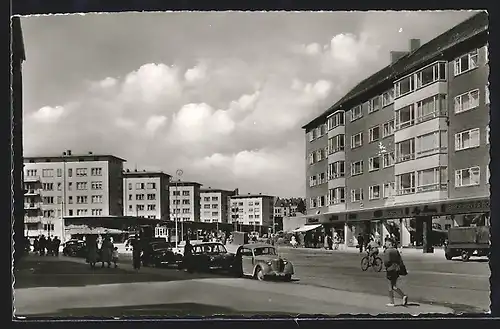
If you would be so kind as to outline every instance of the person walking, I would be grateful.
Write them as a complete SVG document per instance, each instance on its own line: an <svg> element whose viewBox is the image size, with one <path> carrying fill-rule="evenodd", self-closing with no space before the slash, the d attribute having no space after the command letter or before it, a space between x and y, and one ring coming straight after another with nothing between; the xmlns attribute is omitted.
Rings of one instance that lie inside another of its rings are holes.
<svg viewBox="0 0 500 329"><path fill-rule="evenodd" d="M357 239L357 241L360 254L361 253L363 252L364 244L364 238L362 234L360 233L359 232Z"/></svg>
<svg viewBox="0 0 500 329"><path fill-rule="evenodd" d="M192 255L192 246L189 239L185 241L187 242L186 243L184 248L183 261L183 266L186 272L191 273L193 272Z"/></svg>
<svg viewBox="0 0 500 329"><path fill-rule="evenodd" d="M131 241L133 252L132 250L133 262L133 266L136 271L137 271L140 269L141 265L141 252L140 241L138 235L136 235L136 237Z"/></svg>
<svg viewBox="0 0 500 329"><path fill-rule="evenodd" d="M101 248L101 268L104 268L105 264L106 262L109 269L111 266L112 259L113 245L109 237L106 236L103 241Z"/></svg>
<svg viewBox="0 0 500 329"><path fill-rule="evenodd" d="M403 305L406 306L408 302L408 297L401 289L397 287L397 282L399 277L407 275L407 272L401 256L399 252L395 247L394 243L391 238L386 241L386 249L384 253L384 264L386 268L386 277L388 281L389 285L389 302L386 306L395 306L394 299L394 291L401 297L403 301Z"/></svg>
<svg viewBox="0 0 500 329"><path fill-rule="evenodd" d="M35 254L39 252L39 241L38 237L35 237L34 241L33 242L33 251Z"/></svg>
<svg viewBox="0 0 500 329"><path fill-rule="evenodd" d="M59 249L61 244L61 240L56 236L53 240L54 254L54 256L58 257L59 255Z"/></svg>
<svg viewBox="0 0 500 329"><path fill-rule="evenodd" d="M40 238L38 246L39 248L39 252L40 256L44 256L45 255L45 251L47 243L47 241L44 235L43 234Z"/></svg>
<svg viewBox="0 0 500 329"><path fill-rule="evenodd" d="M96 241L92 239L86 239L87 251L87 259L91 269L95 269L98 256L98 248L97 241Z"/></svg>
<svg viewBox="0 0 500 329"><path fill-rule="evenodd" d="M53 247L52 240L49 235L46 240L46 254L49 255L53 255Z"/></svg>

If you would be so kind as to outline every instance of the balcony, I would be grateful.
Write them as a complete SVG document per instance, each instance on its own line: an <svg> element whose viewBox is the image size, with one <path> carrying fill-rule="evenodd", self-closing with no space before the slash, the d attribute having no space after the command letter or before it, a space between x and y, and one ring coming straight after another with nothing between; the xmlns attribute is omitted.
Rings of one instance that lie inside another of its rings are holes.
<svg viewBox="0 0 500 329"><path fill-rule="evenodd" d="M24 176L23 178L23 182L28 183L41 182L41 177L39 176Z"/></svg>
<svg viewBox="0 0 500 329"><path fill-rule="evenodd" d="M25 195L29 196L32 195L32 196L39 195L42 193L42 189L26 189L25 191Z"/></svg>
<svg viewBox="0 0 500 329"><path fill-rule="evenodd" d="M448 184L446 183L435 183L431 184L421 185L416 188L416 192L419 193L429 192L438 191L447 191Z"/></svg>
<svg viewBox="0 0 500 329"><path fill-rule="evenodd" d="M25 203L24 205L24 209L27 210L33 210L40 209L41 207L41 203L39 202L36 202L32 203Z"/></svg>
<svg viewBox="0 0 500 329"><path fill-rule="evenodd" d="M398 155L396 159L396 163L402 163L407 161L414 160L415 158L415 153L410 153L406 154L402 154Z"/></svg>
<svg viewBox="0 0 500 329"><path fill-rule="evenodd" d="M30 223L31 224L35 224L42 223L42 216L25 216L24 219L24 223L26 224Z"/></svg>

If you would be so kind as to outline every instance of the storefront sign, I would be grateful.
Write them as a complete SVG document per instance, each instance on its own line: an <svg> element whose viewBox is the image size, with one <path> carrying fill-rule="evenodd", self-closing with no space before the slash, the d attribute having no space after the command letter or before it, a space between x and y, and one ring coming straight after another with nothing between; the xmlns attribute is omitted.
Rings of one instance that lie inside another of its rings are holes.
<svg viewBox="0 0 500 329"><path fill-rule="evenodd" d="M307 220L307 224L318 223L319 223L319 218L308 218Z"/></svg>
<svg viewBox="0 0 500 329"><path fill-rule="evenodd" d="M489 198L484 200L473 201L465 202L456 202L445 205L444 210L445 214L458 214L465 213L486 212L490 212L490 202Z"/></svg>

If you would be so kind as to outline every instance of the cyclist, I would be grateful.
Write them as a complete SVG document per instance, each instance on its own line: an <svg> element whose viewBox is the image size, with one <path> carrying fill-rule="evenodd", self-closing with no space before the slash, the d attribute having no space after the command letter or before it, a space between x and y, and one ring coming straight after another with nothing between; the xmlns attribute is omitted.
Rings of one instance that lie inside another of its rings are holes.
<svg viewBox="0 0 500 329"><path fill-rule="evenodd" d="M379 253L379 244L372 238L370 238L370 241L367 247L367 250L369 254L369 260L370 264L373 264L375 258Z"/></svg>

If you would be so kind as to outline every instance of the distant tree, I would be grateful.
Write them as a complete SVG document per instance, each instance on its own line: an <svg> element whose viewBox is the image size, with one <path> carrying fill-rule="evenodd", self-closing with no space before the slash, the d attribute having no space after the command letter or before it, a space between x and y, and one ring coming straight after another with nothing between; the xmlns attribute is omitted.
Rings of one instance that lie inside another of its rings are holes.
<svg viewBox="0 0 500 329"><path fill-rule="evenodd" d="M306 205L304 200L303 199L299 199L297 203L297 211L304 214L306 213Z"/></svg>

